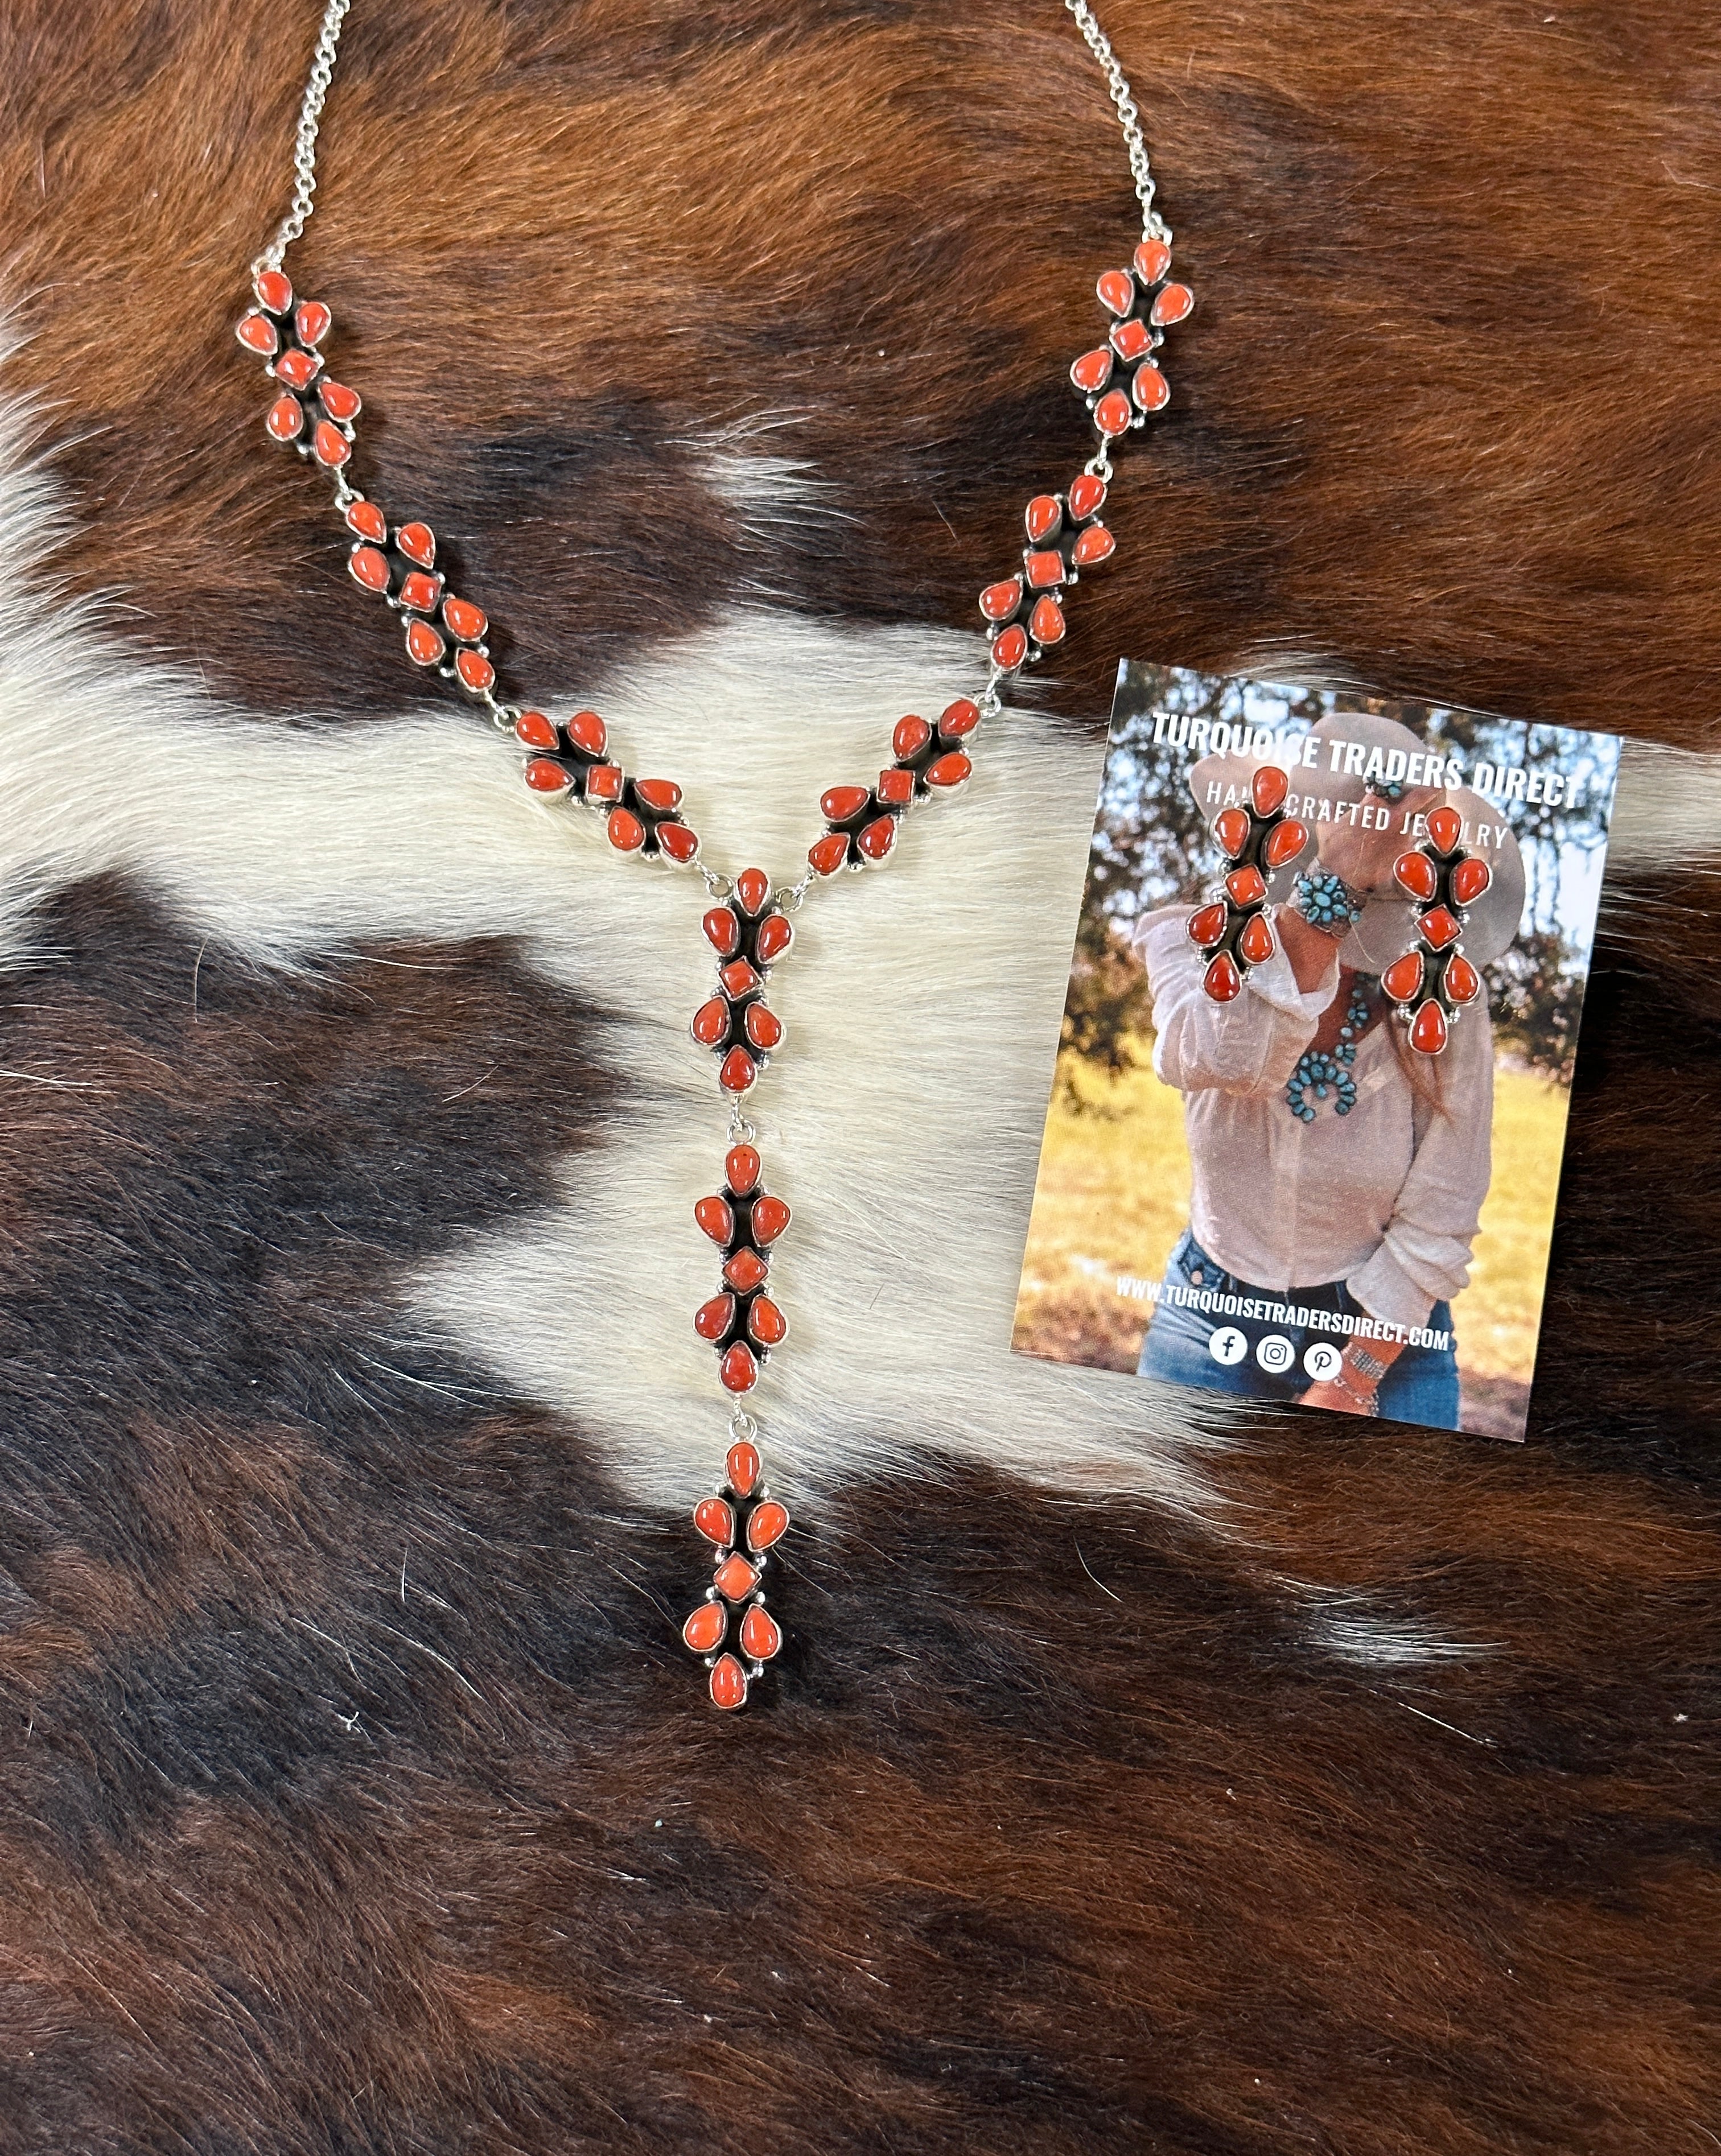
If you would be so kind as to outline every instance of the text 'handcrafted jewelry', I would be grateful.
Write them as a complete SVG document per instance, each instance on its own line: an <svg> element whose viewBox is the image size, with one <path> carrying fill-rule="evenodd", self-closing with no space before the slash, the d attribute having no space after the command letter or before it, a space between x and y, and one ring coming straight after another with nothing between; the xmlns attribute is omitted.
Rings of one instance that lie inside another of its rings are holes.
<svg viewBox="0 0 1721 2156"><path fill-rule="evenodd" d="M1254 772L1248 802L1221 809L1212 826L1222 850L1231 864L1215 898L1193 912L1185 924L1189 938L1209 958L1202 985L1212 999L1226 1004L1239 995L1249 970L1270 960L1277 947L1273 929L1265 913L1270 875L1292 865L1310 843L1307 826L1282 813L1289 783L1285 770L1266 764Z"/></svg>
<svg viewBox="0 0 1721 2156"><path fill-rule="evenodd" d="M1326 1100L1330 1089L1334 1096L1334 1112L1342 1118L1356 1105L1357 1090L1349 1070L1355 1060L1357 1042L1370 1018L1369 992L1374 984L1371 976L1354 976L1347 1010L1338 1042L1331 1051L1310 1050L1302 1053L1287 1086L1287 1101L1293 1114L1304 1122L1313 1122L1317 1111L1307 1097L1312 1091L1316 1101Z"/></svg>
<svg viewBox="0 0 1721 2156"><path fill-rule="evenodd" d="M1143 213L1143 236L1128 268L1105 271L1096 289L1110 324L1107 341L1071 368L1098 437L1097 450L1063 494L1035 495L1027 506L1021 571L985 588L979 601L990 640L989 678L979 699L953 701L933 721L912 714L899 719L876 783L831 787L819 803L826 829L810 845L800 879L778 896L760 868L725 876L703 863L676 782L632 776L613 756L605 721L588 710L561 720L501 701L482 608L450 590L432 528L419 520L395 525L349 480L361 398L326 375L321 348L333 325L326 304L297 299L281 263L312 212L316 138L348 0L327 0L297 128L293 204L271 244L251 266L254 306L237 326L239 341L263 361L277 392L263 420L267 434L333 478L335 506L350 536L349 573L399 617L408 659L474 698L522 752L524 784L544 803L592 808L615 852L698 870L712 901L702 930L717 955L717 990L692 1017L693 1039L717 1059L717 1088L730 1114L723 1191L697 1201L694 1219L723 1252L721 1290L694 1314L695 1332L714 1349L719 1383L732 1397L751 1393L789 1324L767 1285L773 1248L790 1222L789 1205L762 1188L762 1163L739 1106L785 1036L763 997L771 968L794 942L793 916L814 886L889 858L904 814L922 802L954 793L970 776L975 731L1002 710L1001 686L1066 634L1065 590L1115 552L1116 540L1099 519L1112 476L1112 446L1169 402L1169 386L1153 360L1166 326L1185 319L1194 305L1188 287L1169 280L1171 232L1153 206L1154 185L1130 88L1087 0L1064 0L1107 81ZM758 1587L768 1553L789 1527L789 1512L763 1490L754 1419L737 1404L731 1409L725 1493L696 1507L695 1524L719 1551L712 1589L681 1630L685 1644L706 1663L712 1700L737 1708L783 1641Z"/></svg>
<svg viewBox="0 0 1721 2156"><path fill-rule="evenodd" d="M1468 908L1487 891L1492 875L1488 863L1462 848L1462 820L1456 809L1444 804L1427 814L1428 839L1420 848L1401 854L1394 863L1394 880L1415 906L1418 942L1386 968L1381 977L1382 988L1409 1024L1411 1045L1424 1055L1436 1055L1447 1045L1451 1022L1481 993L1482 980L1460 943Z"/></svg>

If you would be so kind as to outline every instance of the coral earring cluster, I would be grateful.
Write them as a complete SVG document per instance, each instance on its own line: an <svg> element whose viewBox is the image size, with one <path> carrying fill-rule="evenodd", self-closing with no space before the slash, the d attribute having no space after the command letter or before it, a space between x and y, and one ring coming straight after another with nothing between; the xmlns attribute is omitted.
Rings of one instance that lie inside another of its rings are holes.
<svg viewBox="0 0 1721 2156"><path fill-rule="evenodd" d="M1215 1001L1228 1004L1240 994L1250 969L1271 959L1278 944L1266 911L1271 875L1291 866L1308 847L1308 827L1283 813L1290 782L1284 770L1269 764L1256 770L1248 802L1224 808L1214 823L1215 833L1230 865L1214 897L1189 916L1185 932L1208 960L1203 977L1204 992Z"/></svg>
<svg viewBox="0 0 1721 2156"><path fill-rule="evenodd" d="M1482 992L1481 975L1461 947L1467 908L1482 897L1492 880L1488 863L1462 848L1462 820L1456 809L1443 804L1427 816L1428 839L1421 847L1402 853L1394 864L1394 882L1415 906L1417 942L1382 973L1381 987L1409 1027L1410 1045L1429 1057L1444 1051L1458 1015Z"/></svg>

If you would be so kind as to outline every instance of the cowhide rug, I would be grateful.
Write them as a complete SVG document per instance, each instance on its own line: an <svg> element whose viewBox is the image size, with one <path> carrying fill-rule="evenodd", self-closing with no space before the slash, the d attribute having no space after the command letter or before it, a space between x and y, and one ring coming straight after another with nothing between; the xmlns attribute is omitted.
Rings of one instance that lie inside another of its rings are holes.
<svg viewBox="0 0 1721 2156"><path fill-rule="evenodd" d="M796 1209L784 1299L798 1332L763 1390L768 1462L796 1515L777 1595L790 1645L744 1715L715 1714L676 1628L702 1581L687 1508L712 1485L724 1445L708 1351L692 1336L710 1249L690 1219L722 1156L709 1070L685 1026L710 977L697 880L619 862L586 821L534 803L516 757L401 658L397 630L347 578L325 490L260 427L266 386L233 341L247 265L284 208L315 0L10 0L0 42L0 2152L1165 2152L1165 2156L1691 2156L1718 2146L1717 1116L1721 1116L1721 21L1712 7L1399 0L1230 10L1109 0L1199 311L1168 352L1174 404L1120 465L1109 573L1081 592L1056 669L986 733L968 798L871 874L804 915L774 998L794 1044L760 1090L773 1186ZM713 857L792 875L824 786L867 775L892 721L971 689L979 676L976 595L1018 547L1021 505L1087 454L1065 370L1092 337L1094 275L1128 256L1133 197L1103 87L1053 0L357 0L330 101L317 214L289 261L334 311L331 360L365 395L359 483L439 535L498 625L508 692L562 712L594 704L645 767L679 778ZM1099 1374L1013 1359L1009 1315L1116 659L1318 667L1403 692L1618 730L1634 748L1585 1031L1529 1443L1523 1449L1302 1414L1251 1419Z"/></svg>

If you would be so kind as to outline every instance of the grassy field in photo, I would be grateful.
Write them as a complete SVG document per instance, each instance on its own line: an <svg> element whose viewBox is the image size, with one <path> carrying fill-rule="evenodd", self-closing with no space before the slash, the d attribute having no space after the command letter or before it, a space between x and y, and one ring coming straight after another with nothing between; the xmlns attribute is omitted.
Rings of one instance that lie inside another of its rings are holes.
<svg viewBox="0 0 1721 2156"><path fill-rule="evenodd" d="M1040 1160L1015 1323L1014 1346L1036 1357L1123 1370L1135 1368L1152 1306L1117 1293L1120 1274L1157 1280L1189 1217L1189 1175L1180 1094L1155 1079L1149 1067L1150 1042L1135 1044L1138 1067L1115 1081L1068 1052L1062 1058ZM1492 1185L1483 1207L1469 1286L1453 1306L1467 1428L1498 1436L1520 1435L1535 1348L1568 1105L1564 1087L1521 1070L1497 1070Z"/></svg>

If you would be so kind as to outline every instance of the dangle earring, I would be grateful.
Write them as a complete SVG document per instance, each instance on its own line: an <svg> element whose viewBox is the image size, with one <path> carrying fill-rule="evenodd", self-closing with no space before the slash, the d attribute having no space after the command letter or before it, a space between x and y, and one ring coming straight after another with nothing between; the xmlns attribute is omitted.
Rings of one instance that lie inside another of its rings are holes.
<svg viewBox="0 0 1721 2156"><path fill-rule="evenodd" d="M1202 983L1208 997L1225 1004L1240 994L1249 969L1270 960L1278 945L1265 912L1270 874L1289 865L1305 850L1310 837L1306 824L1282 813L1290 783L1284 770L1266 764L1253 773L1249 804L1225 807L1214 820L1214 831L1230 865L1219 893L1189 916L1186 931L1191 941L1210 958Z"/></svg>
<svg viewBox="0 0 1721 2156"><path fill-rule="evenodd" d="M1428 839L1420 848L1400 854L1394 865L1394 880L1416 907L1417 942L1387 968L1381 978L1383 990L1410 1025L1410 1042L1417 1051L1431 1057L1447 1045L1451 1022L1482 993L1482 979L1461 944L1467 911L1487 890L1492 876L1488 863L1462 848L1462 821L1456 809L1443 804L1427 815Z"/></svg>

